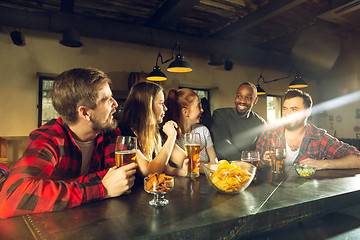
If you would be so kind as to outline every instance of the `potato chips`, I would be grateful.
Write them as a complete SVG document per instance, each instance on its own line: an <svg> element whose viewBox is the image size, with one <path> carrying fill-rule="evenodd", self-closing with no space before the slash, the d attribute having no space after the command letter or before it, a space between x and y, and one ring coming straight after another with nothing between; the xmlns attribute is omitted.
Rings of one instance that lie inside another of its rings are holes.
<svg viewBox="0 0 360 240"><path fill-rule="evenodd" d="M145 189L150 192L166 192L172 189L173 185L173 177L165 175L164 173L159 174L157 173L152 173L154 174L149 174L145 179Z"/></svg>
<svg viewBox="0 0 360 240"><path fill-rule="evenodd" d="M248 170L244 170L234 162L230 164L228 161L224 160L220 160L219 163L217 170L210 174L210 179L213 184L219 189L225 192L235 192L240 190L251 178L251 174Z"/></svg>

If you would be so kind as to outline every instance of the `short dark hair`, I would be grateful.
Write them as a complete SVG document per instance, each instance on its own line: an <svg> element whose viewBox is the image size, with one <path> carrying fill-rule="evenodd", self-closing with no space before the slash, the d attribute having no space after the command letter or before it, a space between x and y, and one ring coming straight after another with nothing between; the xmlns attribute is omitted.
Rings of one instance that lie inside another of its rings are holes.
<svg viewBox="0 0 360 240"><path fill-rule="evenodd" d="M311 96L307 93L299 89L288 89L285 93L284 100L293 98L297 97L301 97L303 99L304 105L307 108L311 108L313 104L313 102Z"/></svg>
<svg viewBox="0 0 360 240"><path fill-rule="evenodd" d="M66 123L74 123L77 119L77 108L81 106L87 107L91 109L96 109L98 94L101 87L106 83L110 84L112 82L105 73L99 70L92 68L75 68L65 71L55 78L52 94L52 102L55 109Z"/></svg>
<svg viewBox="0 0 360 240"><path fill-rule="evenodd" d="M257 89L255 85L253 83L249 82L243 82L245 83L240 84L237 89L238 89L242 86L245 85L251 86L256 94L257 94Z"/></svg>

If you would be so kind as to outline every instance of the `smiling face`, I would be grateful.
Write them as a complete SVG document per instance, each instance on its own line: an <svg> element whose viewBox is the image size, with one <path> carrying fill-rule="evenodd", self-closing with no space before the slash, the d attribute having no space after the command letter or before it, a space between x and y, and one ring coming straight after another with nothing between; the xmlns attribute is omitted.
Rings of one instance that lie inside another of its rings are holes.
<svg viewBox="0 0 360 240"><path fill-rule="evenodd" d="M167 111L167 109L164 103L164 95L163 91L159 91L153 100L153 111L156 122L159 124L163 122L163 119L165 115L165 111Z"/></svg>
<svg viewBox="0 0 360 240"><path fill-rule="evenodd" d="M253 106L257 101L258 100L256 91L249 85L245 84L240 86L237 90L237 92L235 98L235 109L238 114L242 117L247 117Z"/></svg>
<svg viewBox="0 0 360 240"><path fill-rule="evenodd" d="M201 114L203 111L198 97L194 97L194 99L192 102L188 107L189 108L183 109L186 111L183 111L184 115L188 118L184 118L188 120L191 125L196 124L194 123L199 123L200 121Z"/></svg>
<svg viewBox="0 0 360 240"><path fill-rule="evenodd" d="M112 92L108 84L106 83L100 90L98 95L97 104L96 108L90 111L91 112L90 119L91 122L93 126L92 127L95 132L107 131L111 131L117 128L117 122L114 118L113 115L116 111L116 109L118 105L116 101L112 96Z"/></svg>

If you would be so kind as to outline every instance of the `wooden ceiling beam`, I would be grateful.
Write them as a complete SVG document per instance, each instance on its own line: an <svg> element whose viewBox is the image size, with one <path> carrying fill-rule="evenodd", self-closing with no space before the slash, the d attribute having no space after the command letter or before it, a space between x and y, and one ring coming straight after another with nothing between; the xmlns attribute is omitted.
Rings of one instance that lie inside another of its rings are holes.
<svg viewBox="0 0 360 240"><path fill-rule="evenodd" d="M284 66L290 62L289 55L260 49L244 44L240 42L210 38L199 37L195 37L168 31L147 27L121 23L109 20L100 20L96 18L74 16L74 14L62 13L55 13L51 14L36 12L27 12L23 10L0 7L0 21L3 25L14 26L42 31L57 33L61 33L70 27L74 28L79 31L82 37L98 38L144 45L172 49L175 42L180 42L183 52L192 52L204 55L219 54L228 59L240 61L250 66L259 66L263 63L263 59L267 56L269 60L269 65L275 69L279 68L283 69Z"/></svg>
<svg viewBox="0 0 360 240"><path fill-rule="evenodd" d="M182 16L186 15L187 12L195 5L201 1L199 0L169 0L164 3L164 4L150 19L146 25L146 26L151 27L162 28L164 29L175 24L178 19Z"/></svg>
<svg viewBox="0 0 360 240"><path fill-rule="evenodd" d="M305 2L307 0L277 0L268 4L254 13L247 16L234 23L212 35L212 37L224 39L228 39L236 35L240 35L249 29L255 27L268 20L276 16L297 6Z"/></svg>

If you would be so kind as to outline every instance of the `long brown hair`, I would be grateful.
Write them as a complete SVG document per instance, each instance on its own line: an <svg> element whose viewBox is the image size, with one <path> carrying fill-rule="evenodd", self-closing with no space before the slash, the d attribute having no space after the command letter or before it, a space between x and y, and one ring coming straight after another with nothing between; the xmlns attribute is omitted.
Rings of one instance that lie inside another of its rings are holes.
<svg viewBox="0 0 360 240"><path fill-rule="evenodd" d="M180 127L177 129L179 137L181 134L181 127L183 123L181 117L183 108L187 108L191 105L195 98L198 98L198 95L192 90L188 88L182 88L178 90L172 89L171 89L167 92L165 100L165 105L166 105L168 109L165 114L165 122L172 120L176 122L179 126Z"/></svg>
<svg viewBox="0 0 360 240"><path fill-rule="evenodd" d="M135 133L138 138L139 143L143 154L151 161L154 150L156 154L160 151L161 147L161 138L159 132L159 128L154 115L153 107L153 103L154 99L159 92L164 90L161 86L155 83L149 82L141 82L136 84L132 87L124 105L124 109L122 114L121 123L129 125Z"/></svg>

